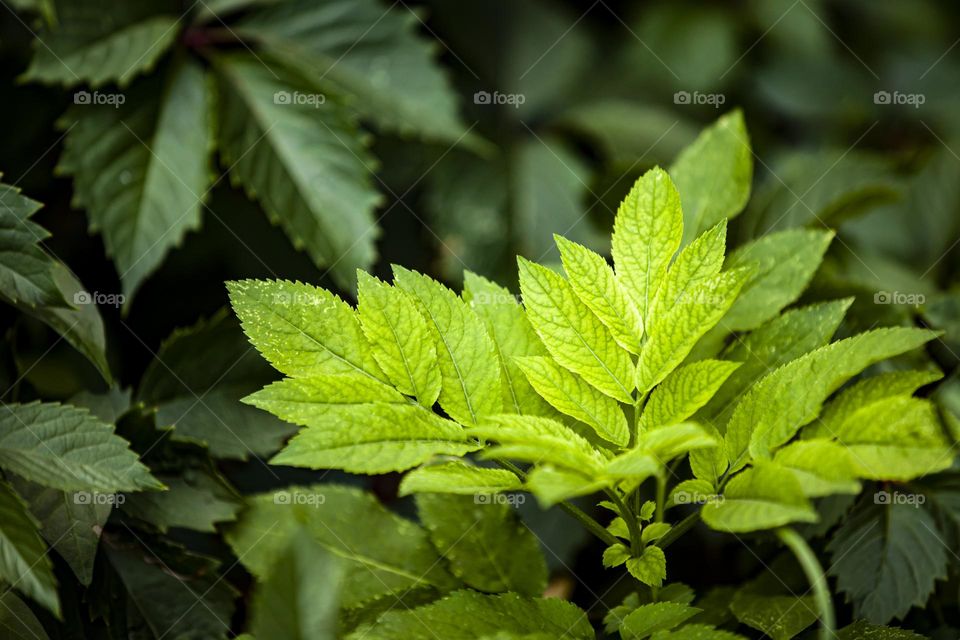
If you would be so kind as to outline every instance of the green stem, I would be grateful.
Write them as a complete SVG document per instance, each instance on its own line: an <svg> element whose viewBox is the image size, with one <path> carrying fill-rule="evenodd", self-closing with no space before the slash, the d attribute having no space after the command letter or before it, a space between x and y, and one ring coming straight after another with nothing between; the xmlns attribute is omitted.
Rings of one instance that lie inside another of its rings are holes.
<svg viewBox="0 0 960 640"><path fill-rule="evenodd" d="M813 591L821 625L819 636L820 640L835 640L835 616L831 597L824 572L814 552L805 540L795 530L785 527L777 529L777 534L780 539L794 554L801 566Z"/></svg>
<svg viewBox="0 0 960 640"><path fill-rule="evenodd" d="M666 487L667 481L666 476L662 473L658 473L655 478L656 480L656 499L655 522L659 523L664 521L664 512L666 492Z"/></svg>
<svg viewBox="0 0 960 640"><path fill-rule="evenodd" d="M574 505L566 502L561 502L556 506L578 521L591 533L607 544L610 545L618 544L619 540L614 536L608 532L605 528L583 511ZM520 468L511 462L503 460L498 460L497 463L504 468L509 470L522 479L525 477L525 472Z"/></svg>
<svg viewBox="0 0 960 640"><path fill-rule="evenodd" d="M657 540L655 544L663 550L678 539L697 523L700 517L700 512L697 511L692 513L675 525L662 537Z"/></svg>
<svg viewBox="0 0 960 640"><path fill-rule="evenodd" d="M620 497L616 490L608 489L604 491L616 505L627 526L629 532L631 544L631 550L634 555L640 554L641 546L641 531L635 514L631 511Z"/></svg>

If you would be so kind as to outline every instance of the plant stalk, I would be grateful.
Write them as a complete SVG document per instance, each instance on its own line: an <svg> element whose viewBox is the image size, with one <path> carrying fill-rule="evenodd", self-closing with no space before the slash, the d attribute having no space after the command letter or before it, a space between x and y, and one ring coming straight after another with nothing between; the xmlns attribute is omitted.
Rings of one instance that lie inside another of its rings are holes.
<svg viewBox="0 0 960 640"><path fill-rule="evenodd" d="M815 554L806 541L794 529L783 527L776 532L781 541L791 550L800 564L813 590L820 621L819 640L836 640L835 627L835 613L825 574Z"/></svg>
<svg viewBox="0 0 960 640"><path fill-rule="evenodd" d="M591 533L607 544L610 545L618 544L619 540L611 534L600 524L583 511L574 505L567 502L562 501L557 504L559 508L578 521ZM520 468L511 462L502 460L496 462L504 468L509 470L517 475L521 479L525 477L525 472Z"/></svg>
<svg viewBox="0 0 960 640"><path fill-rule="evenodd" d="M608 489L604 491L616 505L627 526L630 535L631 545L631 550L634 555L638 554L641 549L641 531L637 521L636 515L631 511L620 497L616 490Z"/></svg>

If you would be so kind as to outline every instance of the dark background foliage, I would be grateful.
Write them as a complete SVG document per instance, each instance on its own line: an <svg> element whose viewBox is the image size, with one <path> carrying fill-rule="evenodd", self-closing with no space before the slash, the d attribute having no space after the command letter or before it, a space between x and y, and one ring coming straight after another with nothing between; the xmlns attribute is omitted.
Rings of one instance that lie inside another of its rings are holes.
<svg viewBox="0 0 960 640"><path fill-rule="evenodd" d="M563 233L603 251L616 205L636 177L655 164L665 165L708 124L735 107L743 109L755 156L755 196L731 229L732 245L787 226L828 226L840 234L806 296L810 300L858 296L843 332L885 324L928 324L947 333L926 355L949 375L934 391L945 407L959 409L960 289L960 48L957 43L960 7L948 1L792 0L701 2L430 0L414 5L399 0L390 11L417 14L413 29L433 44L466 128L479 142L471 148L378 130L370 149L380 163L372 183L384 198L373 214L381 226L373 272L385 276L391 263L403 264L457 285L465 267L515 285L515 254L550 262L551 233ZM318 267L225 178L214 187L199 230L187 233L125 307L102 306L111 368L120 387L138 389L162 342L176 329L215 315L227 302L224 280L280 277L336 287L326 268ZM55 123L72 102L70 90L18 80L29 64L40 19L5 3L0 13L0 120L4 123L0 162L5 180L45 206L33 219L53 234L44 246L72 269L90 292L117 293L122 287L99 234L89 233L85 212L72 208L73 180L54 173L65 137ZM1 354L10 385L2 400L67 399L82 391L106 392L93 367L42 325L3 306L0 321L7 338ZM622 593L605 593L611 578L597 564L597 546L583 546L569 522L526 504L523 513L553 551L547 554L556 577L582 606L618 603ZM703 531L672 549L670 578L698 588L753 578L774 550L750 551L742 542ZM907 624L939 638L954 638L959 626L955 556L949 581L940 583L931 610L911 613ZM321 475L268 468L255 459L211 461L245 493ZM227 559L228 553L215 535L175 531L168 536L197 550ZM175 46L203 54L203 27L184 30ZM923 295L923 305L875 304L883 292ZM370 481L383 500L394 500L396 477ZM508 95L521 104L477 104L478 91ZM244 589L248 579L236 568L229 577ZM245 44L230 38L224 48L241 50ZM851 505L826 505L841 514Z"/></svg>

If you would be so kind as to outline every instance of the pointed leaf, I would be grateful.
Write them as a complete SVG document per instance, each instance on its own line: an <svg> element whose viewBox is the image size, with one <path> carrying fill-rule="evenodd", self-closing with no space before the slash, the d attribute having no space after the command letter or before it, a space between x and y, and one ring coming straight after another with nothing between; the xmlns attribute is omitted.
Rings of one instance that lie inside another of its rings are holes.
<svg viewBox="0 0 960 640"><path fill-rule="evenodd" d="M480 496L487 498L492 494L507 491L519 490L522 486L520 480L513 472L503 469L472 466L460 461L420 467L406 474L400 484L399 495L403 496L415 493L444 493Z"/></svg>
<svg viewBox="0 0 960 640"><path fill-rule="evenodd" d="M441 378L434 341L426 321L421 315L411 297L402 290L384 283L378 279L358 270L358 311L360 324L371 346L372 354L389 380L401 393L416 397L422 406L431 407L436 401L441 391Z"/></svg>
<svg viewBox="0 0 960 640"><path fill-rule="evenodd" d="M523 373L538 393L557 410L585 423L594 429L601 438L618 445L625 446L630 436L626 418L618 402L560 366L550 357L527 357L516 359Z"/></svg>
<svg viewBox="0 0 960 640"><path fill-rule="evenodd" d="M774 528L793 522L814 522L818 519L816 513L805 496L801 484L789 470L769 462L764 462L733 477L727 485L721 499L704 506L701 512L703 521L716 530L738 533Z"/></svg>
<svg viewBox="0 0 960 640"><path fill-rule="evenodd" d="M212 95L203 69L192 61L173 65L161 84L152 80L128 92L122 105L100 104L77 104L65 115L64 126L68 126L65 148L58 170L73 175L75 180L74 205L87 209L91 231L102 232L107 253L113 259L123 285L124 294L129 297L151 273L158 268L170 250L181 243L186 233L199 227L201 211L212 182L210 155L212 147Z"/></svg>
<svg viewBox="0 0 960 640"><path fill-rule="evenodd" d="M439 398L440 407L455 420L464 425L476 424L482 417L499 413L502 409L500 370L493 343L482 321L454 292L427 276L396 266L394 270L396 285L414 298L432 333L439 363L442 386Z"/></svg>
<svg viewBox="0 0 960 640"><path fill-rule="evenodd" d="M528 318L550 353L562 366L579 375L587 382L611 397L622 402L632 402L631 393L634 387L632 379L632 361L628 352L618 345L608 330L592 311L578 298L570 284L561 276L544 267L520 258L519 262L521 290Z"/></svg>
<svg viewBox="0 0 960 640"><path fill-rule="evenodd" d="M250 341L277 370L294 377L308 377L320 374L357 373L382 381L382 375L374 360L353 309L338 297L323 289L298 282L243 280L227 283L231 303Z"/></svg>
<svg viewBox="0 0 960 640"><path fill-rule="evenodd" d="M419 406L382 404L371 404L362 412L347 412L332 413L318 420L317 424L300 431L281 452L272 458L271 463L317 469L341 469L354 473L374 474L405 470L426 462L436 455L463 455L479 447L468 441L466 434L458 424L441 418Z"/></svg>
<svg viewBox="0 0 960 640"><path fill-rule="evenodd" d="M522 372L515 358L525 356L540 356L548 353L531 325L517 299L510 291L468 270L464 275L464 286L463 297L477 315L483 320L492 339L500 362L504 410L524 414L553 417L556 413L531 386Z"/></svg>
<svg viewBox="0 0 960 640"><path fill-rule="evenodd" d="M378 232L372 213L381 198L370 183L374 163L352 117L333 100L306 87L297 79L275 67L266 68L262 61L246 53L215 57L221 96L219 147L233 184L244 188L249 197L258 201L272 222L281 225L295 247L306 251L318 266L328 268L341 286L352 287L356 268L368 268L375 258L374 242Z"/></svg>
<svg viewBox="0 0 960 640"><path fill-rule="evenodd" d="M639 314L611 268L602 257L583 246L555 234L555 239L560 252L564 268L572 288L581 301L590 308L609 330L618 344L632 353L636 354L640 351L643 326Z"/></svg>
<svg viewBox="0 0 960 640"><path fill-rule="evenodd" d="M670 169L670 175L677 185L683 206L684 243L689 242L703 231L724 219L732 219L740 213L749 199L753 169L753 158L742 112L736 110L722 117L702 132L694 142L682 151Z"/></svg>
<svg viewBox="0 0 960 640"><path fill-rule="evenodd" d="M726 267L730 269L755 263L760 265L756 275L744 288L741 295L724 319L723 326L726 331L741 331L755 328L774 317L786 306L796 300L806 287L822 261L823 256L833 237L833 232L816 230L793 229L764 236L739 248L728 256Z"/></svg>
<svg viewBox="0 0 960 640"><path fill-rule="evenodd" d="M676 369L655 388L645 406L640 421L640 430L651 429L684 421L707 403L728 378L739 367L741 363L715 360L702 360Z"/></svg>
<svg viewBox="0 0 960 640"><path fill-rule="evenodd" d="M816 350L783 366L764 378L741 399L733 413L726 432L727 453L733 470L741 468L751 456L755 458L769 455L771 450L792 438L799 428L816 417L827 397L845 382L871 364L918 347L934 337L933 332L910 328L886 328L863 333Z"/></svg>
<svg viewBox="0 0 960 640"><path fill-rule="evenodd" d="M680 245L683 229L683 217L680 204L680 197L670 177L662 169L656 168L649 171L637 181L619 208L615 219L612 240L612 253L617 275L632 298L644 323L655 294L667 270L667 266Z"/></svg>
<svg viewBox="0 0 960 640"><path fill-rule="evenodd" d="M64 490L78 490L112 492L163 488L129 448L128 442L115 434L112 426L102 422L83 409L57 403L44 403L34 402L27 404L10 404L0 410L0 466L25 478L48 487Z"/></svg>

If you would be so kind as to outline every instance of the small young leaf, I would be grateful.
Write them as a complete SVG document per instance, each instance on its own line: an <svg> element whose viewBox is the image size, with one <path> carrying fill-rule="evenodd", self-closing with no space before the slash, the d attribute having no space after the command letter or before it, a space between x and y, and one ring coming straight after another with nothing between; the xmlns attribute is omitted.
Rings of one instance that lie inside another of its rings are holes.
<svg viewBox="0 0 960 640"><path fill-rule="evenodd" d="M650 586L660 587L666 576L666 559L663 550L659 547L652 545L645 548L640 557L631 558L625 563L629 573L641 582Z"/></svg>
<svg viewBox="0 0 960 640"><path fill-rule="evenodd" d="M602 556L602 563L605 568L611 568L622 565L631 557L629 548L623 544L616 544L608 547L604 552Z"/></svg>

